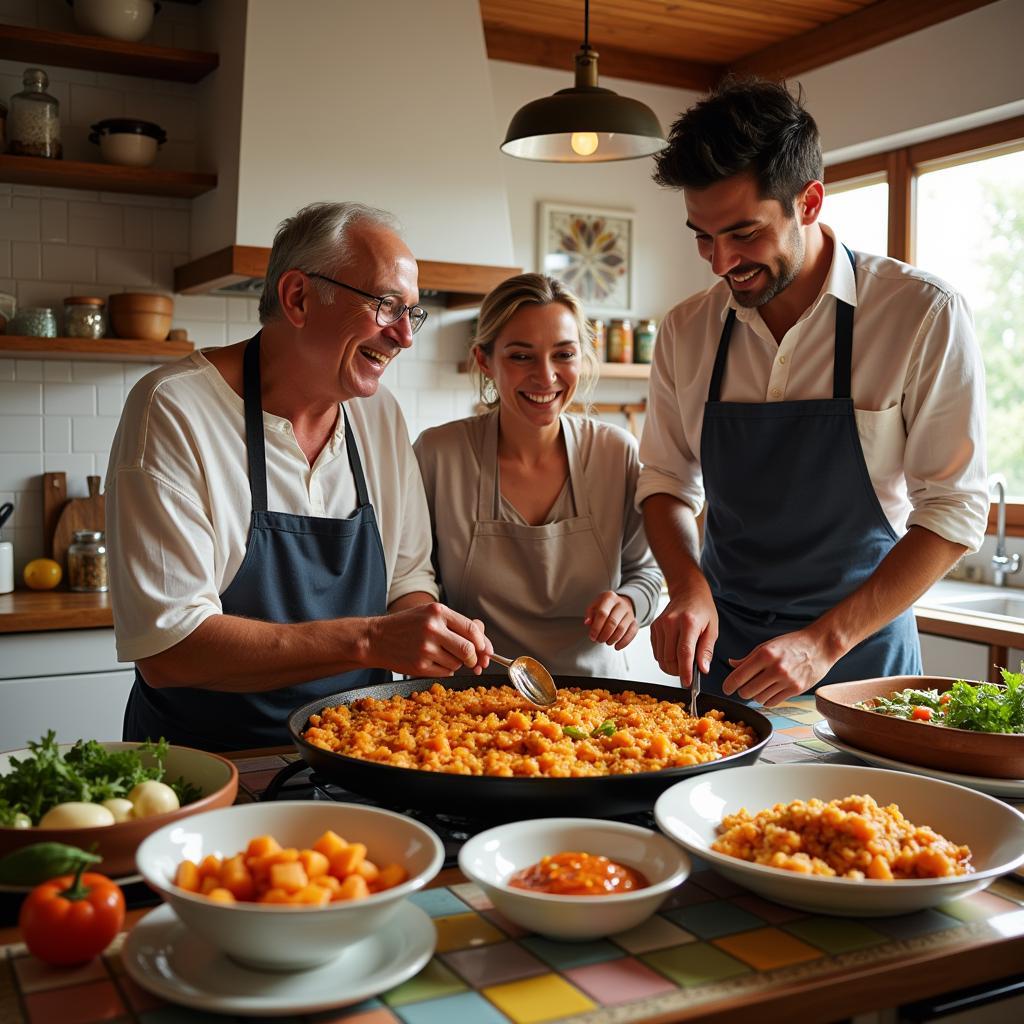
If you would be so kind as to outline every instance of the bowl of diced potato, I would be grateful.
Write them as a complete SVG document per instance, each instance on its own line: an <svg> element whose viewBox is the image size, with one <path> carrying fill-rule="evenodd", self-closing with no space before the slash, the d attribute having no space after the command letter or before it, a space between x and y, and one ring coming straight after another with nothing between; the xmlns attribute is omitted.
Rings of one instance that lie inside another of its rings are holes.
<svg viewBox="0 0 1024 1024"><path fill-rule="evenodd" d="M284 801L238 805L195 815L154 832L138 847L137 866L145 881L168 902L183 922L242 965L263 970L301 970L325 964L351 945L384 927L405 897L427 885L443 865L444 849L434 831L398 813L357 805Z"/></svg>

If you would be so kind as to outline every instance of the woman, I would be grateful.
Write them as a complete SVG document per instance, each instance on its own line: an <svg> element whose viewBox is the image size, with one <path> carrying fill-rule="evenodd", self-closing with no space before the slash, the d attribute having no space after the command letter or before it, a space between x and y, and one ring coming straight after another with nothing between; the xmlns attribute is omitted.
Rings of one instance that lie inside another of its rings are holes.
<svg viewBox="0 0 1024 1024"><path fill-rule="evenodd" d="M591 390L599 370L581 304L559 281L537 274L522 274L504 281L483 300L473 352L487 413L424 431L414 446L424 480L434 535L434 558L447 604L467 615L482 620L497 653L510 657L529 653L557 674L622 677L628 666L623 650L654 617L663 578L648 546L633 496L640 467L635 439L619 427L567 414L578 389Z"/></svg>

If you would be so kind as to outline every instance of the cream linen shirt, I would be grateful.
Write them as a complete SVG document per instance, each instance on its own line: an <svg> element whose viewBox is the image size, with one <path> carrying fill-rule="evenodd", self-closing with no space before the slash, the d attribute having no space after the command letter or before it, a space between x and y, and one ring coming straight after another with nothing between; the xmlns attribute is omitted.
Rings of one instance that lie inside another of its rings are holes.
<svg viewBox="0 0 1024 1024"><path fill-rule="evenodd" d="M719 340L728 309L737 310L721 395L722 401L756 403L832 398L836 297L854 306L852 390L857 428L869 475L881 506L897 534L916 524L974 552L983 542L988 508L984 426L985 412L984 370L965 298L940 279L890 258L856 252L856 280L848 257L832 228L822 228L835 242L832 264L819 297L777 344L757 309L737 306L724 280L672 308L660 327L650 381L649 407L639 452L643 465L637 490L638 507L649 496L663 492L679 498L699 514L705 499L700 453L704 409Z"/></svg>
<svg viewBox="0 0 1024 1024"><path fill-rule="evenodd" d="M251 513L242 400L201 352L142 377L128 397L112 447L107 480L107 528L114 623L119 661L133 661L157 654L185 638L208 617L222 612L220 597L237 573L245 553ZM359 452L384 551L389 603L412 591L438 595L432 571L430 522L420 475L398 403L383 385L374 397L349 401L346 407ZM356 510L356 492L346 453L343 421L340 411L335 431L311 468L299 447L289 420L264 412L269 509L310 517L347 518Z"/></svg>

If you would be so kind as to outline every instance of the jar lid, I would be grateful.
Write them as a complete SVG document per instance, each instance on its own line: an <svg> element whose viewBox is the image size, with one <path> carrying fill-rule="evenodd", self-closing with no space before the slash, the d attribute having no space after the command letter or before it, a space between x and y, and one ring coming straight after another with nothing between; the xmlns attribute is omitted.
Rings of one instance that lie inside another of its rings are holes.
<svg viewBox="0 0 1024 1024"><path fill-rule="evenodd" d="M95 541L99 541L103 539L104 535L102 531L79 530L73 533L73 542Z"/></svg>
<svg viewBox="0 0 1024 1024"><path fill-rule="evenodd" d="M22 82L24 86L40 85L45 89L48 85L48 76L44 69L31 67L24 70Z"/></svg>
<svg viewBox="0 0 1024 1024"><path fill-rule="evenodd" d="M69 296L63 300L64 305L104 306L105 300L99 297L85 296Z"/></svg>
<svg viewBox="0 0 1024 1024"><path fill-rule="evenodd" d="M102 135L125 134L134 134L154 138L159 144L163 144L167 138L165 130L155 123L133 118L109 118L93 124L90 129L89 142L97 143Z"/></svg>

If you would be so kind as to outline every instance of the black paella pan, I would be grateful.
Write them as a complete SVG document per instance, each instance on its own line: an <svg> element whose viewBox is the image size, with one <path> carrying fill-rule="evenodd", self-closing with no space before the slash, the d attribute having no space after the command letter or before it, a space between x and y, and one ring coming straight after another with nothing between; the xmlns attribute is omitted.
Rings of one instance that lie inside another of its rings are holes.
<svg viewBox="0 0 1024 1024"><path fill-rule="evenodd" d="M310 716L330 706L349 704L367 696L383 700L396 695L405 696L432 686L435 679L408 679L356 689L318 699L293 711L287 725L298 754L320 775L350 791L395 807L498 821L557 815L608 817L650 810L658 796L669 786L697 774L756 762L769 740L773 729L766 716L753 707L722 697L702 693L699 697L699 710L720 709L727 719L751 726L758 741L746 751L703 764L633 774L575 778L501 777L451 774L390 766L323 750L302 738ZM688 703L689 691L658 684L599 678L555 676L558 688L605 689L615 694L627 690L676 703ZM440 684L455 690L503 684L498 675L444 679Z"/></svg>

